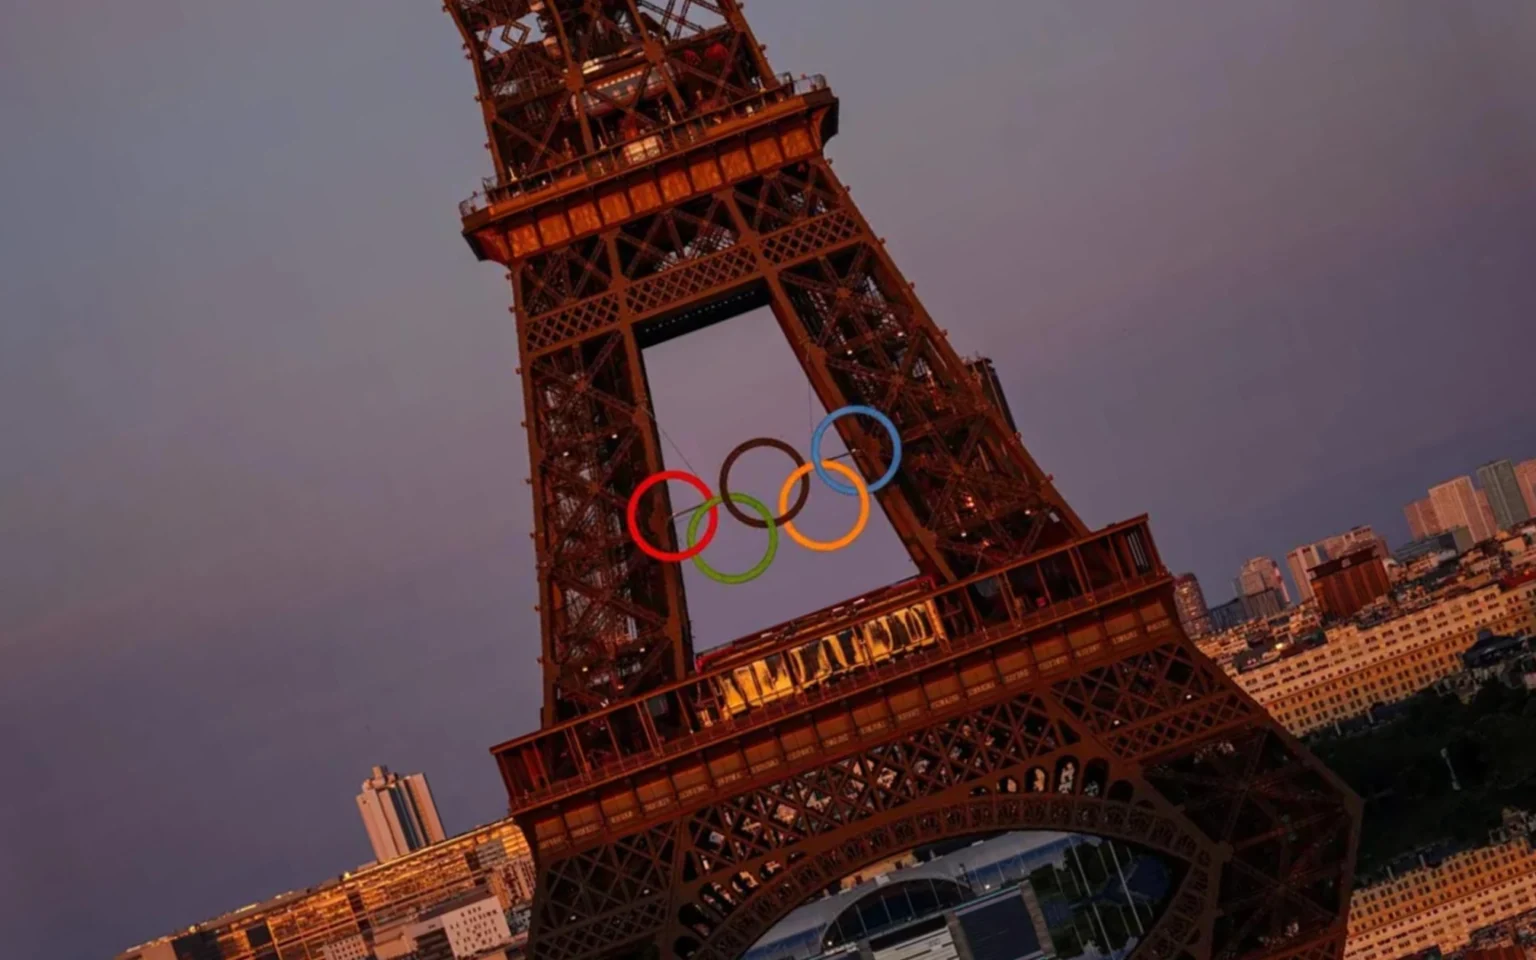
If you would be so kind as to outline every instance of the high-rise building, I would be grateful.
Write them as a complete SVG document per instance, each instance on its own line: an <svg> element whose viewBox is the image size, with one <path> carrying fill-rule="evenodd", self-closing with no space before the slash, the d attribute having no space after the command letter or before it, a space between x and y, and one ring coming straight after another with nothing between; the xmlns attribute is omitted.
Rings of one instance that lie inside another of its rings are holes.
<svg viewBox="0 0 1536 960"><path fill-rule="evenodd" d="M1410 531L1410 539L1415 541L1422 540L1444 531L1435 513L1432 500L1427 497L1413 502L1404 507L1404 512Z"/></svg>
<svg viewBox="0 0 1536 960"><path fill-rule="evenodd" d="M1383 560L1378 554L1374 545L1369 545L1326 562L1311 571L1312 585L1318 598L1319 605L1325 616L1341 619L1347 618L1389 594L1391 588Z"/></svg>
<svg viewBox="0 0 1536 960"><path fill-rule="evenodd" d="M1284 604L1288 605L1290 600L1279 565L1270 557L1254 557L1243 565L1235 582L1237 592L1240 597L1262 594L1266 590L1276 590Z"/></svg>
<svg viewBox="0 0 1536 960"><path fill-rule="evenodd" d="M1364 548L1370 548L1375 556L1384 561L1391 556L1387 542L1368 525L1359 525L1344 533L1328 537L1315 543L1298 547L1287 554L1287 566L1298 591L1298 600L1303 603L1315 599L1309 571L1325 562L1335 559Z"/></svg>
<svg viewBox="0 0 1536 960"><path fill-rule="evenodd" d="M1245 624L1251 619L1241 596L1209 609L1209 614L1213 633L1223 633Z"/></svg>
<svg viewBox="0 0 1536 960"><path fill-rule="evenodd" d="M1294 549L1287 555L1286 562L1293 582L1297 588L1299 602L1305 603L1314 599L1314 595L1310 582L1309 571L1329 559L1327 552L1321 544L1308 544Z"/></svg>
<svg viewBox="0 0 1536 960"><path fill-rule="evenodd" d="M1510 460L1504 459L1485 464L1477 469L1478 481L1490 507L1497 529L1508 530L1532 516L1521 488L1515 467Z"/></svg>
<svg viewBox="0 0 1536 960"><path fill-rule="evenodd" d="M1489 498L1487 491L1478 487L1475 492L1480 514L1483 519L1484 525L1488 532L1488 538L1495 536L1499 529Z"/></svg>
<svg viewBox="0 0 1536 960"><path fill-rule="evenodd" d="M1179 618L1186 633L1194 640L1212 633L1212 624L1208 608L1198 581L1194 574L1188 573L1175 579L1175 603Z"/></svg>
<svg viewBox="0 0 1536 960"><path fill-rule="evenodd" d="M1288 596L1284 594L1283 589L1269 588L1254 594L1247 594L1239 598L1249 621L1264 619L1275 616L1286 610L1289 605Z"/></svg>
<svg viewBox="0 0 1536 960"><path fill-rule="evenodd" d="M1516 476L1522 495L1525 499L1528 512L1531 516L1536 517L1536 459L1530 459L1522 462L1515 467Z"/></svg>
<svg viewBox="0 0 1536 960"><path fill-rule="evenodd" d="M1413 541L1398 548L1392 555L1400 564L1407 564L1427 554L1445 554L1460 555L1470 550L1473 545L1470 532L1464 527L1457 527L1451 530Z"/></svg>
<svg viewBox="0 0 1536 960"><path fill-rule="evenodd" d="M363 782L356 800L378 862L382 863L443 840L445 835L425 777L420 773L401 776L390 772L387 767L375 766L369 779Z"/></svg>
<svg viewBox="0 0 1536 960"><path fill-rule="evenodd" d="M1490 538L1494 532L1487 520L1470 477L1462 476L1430 488L1429 492L1435 515L1441 530L1462 526L1467 528L1476 543Z"/></svg>

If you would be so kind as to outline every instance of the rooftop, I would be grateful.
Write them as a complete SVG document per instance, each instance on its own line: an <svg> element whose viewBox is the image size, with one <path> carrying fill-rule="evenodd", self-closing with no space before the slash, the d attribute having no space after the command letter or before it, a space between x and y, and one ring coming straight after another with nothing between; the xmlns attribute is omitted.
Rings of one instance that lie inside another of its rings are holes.
<svg viewBox="0 0 1536 960"><path fill-rule="evenodd" d="M509 818L483 825L383 863L371 863L304 889L288 891L262 901L252 903L130 948L125 954L193 932L217 929L257 915L267 913L316 895L328 892L349 884L361 885L425 863L444 853L446 849L474 840L488 838L491 834L508 829L517 829L513 821ZM476 894L476 898L483 898L484 894Z"/></svg>

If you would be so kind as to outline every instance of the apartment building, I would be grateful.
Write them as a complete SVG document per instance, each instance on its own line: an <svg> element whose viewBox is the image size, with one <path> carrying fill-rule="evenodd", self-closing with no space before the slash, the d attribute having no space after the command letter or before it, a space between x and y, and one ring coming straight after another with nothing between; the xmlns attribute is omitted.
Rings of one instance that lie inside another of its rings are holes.
<svg viewBox="0 0 1536 960"><path fill-rule="evenodd" d="M1233 670L1232 664L1239 655L1246 653L1250 650L1250 632L1245 625L1218 633L1211 634L1196 641L1197 647L1220 666L1229 672Z"/></svg>
<svg viewBox="0 0 1536 960"><path fill-rule="evenodd" d="M1309 572L1311 579L1310 587L1323 614L1331 618L1349 618L1386 597L1391 593L1390 579L1378 547L1373 545L1339 556L1320 565Z"/></svg>
<svg viewBox="0 0 1536 960"><path fill-rule="evenodd" d="M1352 896L1344 960L1392 960L1434 947L1447 954L1468 944L1474 931L1529 909L1536 900L1536 851L1523 839L1456 854L1437 866L1413 870L1388 881L1357 890Z"/></svg>
<svg viewBox="0 0 1536 960"><path fill-rule="evenodd" d="M1462 476L1430 488L1429 493L1434 513L1442 529L1451 529L1458 526L1466 527L1470 531L1474 542L1482 542L1494 534L1491 507L1487 506L1486 494L1480 499L1470 477Z"/></svg>
<svg viewBox="0 0 1536 960"><path fill-rule="evenodd" d="M1368 625L1353 623L1329 629L1326 643L1292 656L1279 657L1243 672L1234 672L1234 680L1294 734L1303 735L1338 721L1364 713L1372 706L1402 700L1461 668L1461 654L1475 643L1480 629L1509 634L1536 630L1536 578L1527 577L1511 581L1455 585L1429 604Z"/></svg>

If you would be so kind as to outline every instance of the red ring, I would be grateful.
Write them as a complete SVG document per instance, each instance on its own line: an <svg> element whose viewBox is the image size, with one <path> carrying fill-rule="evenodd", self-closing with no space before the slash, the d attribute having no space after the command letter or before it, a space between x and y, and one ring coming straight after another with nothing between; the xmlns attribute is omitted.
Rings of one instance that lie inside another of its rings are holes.
<svg viewBox="0 0 1536 960"><path fill-rule="evenodd" d="M709 509L707 530L699 542L688 549L680 552L669 552L657 549L644 540L638 524L639 498L653 486L669 480L675 480L687 483L700 493L706 502L715 497L701 478L685 471L669 470L656 473L647 478L636 488L629 499L626 518L629 533L636 544L646 555L663 562L684 562L701 553L709 544L717 532L719 507Z"/></svg>

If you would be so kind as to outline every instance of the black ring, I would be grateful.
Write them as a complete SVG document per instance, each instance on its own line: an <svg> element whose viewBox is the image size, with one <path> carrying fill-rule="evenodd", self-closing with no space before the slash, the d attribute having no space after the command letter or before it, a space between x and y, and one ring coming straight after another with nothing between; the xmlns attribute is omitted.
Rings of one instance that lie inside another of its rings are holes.
<svg viewBox="0 0 1536 960"><path fill-rule="evenodd" d="M793 460L797 468L805 466L804 458L788 443L774 438L761 437L745 441L732 450L722 465L718 486L719 495L724 506L733 517L745 525L759 529L769 529L769 523L749 515L734 503L729 491L727 482L729 471L739 457L750 450L762 447L772 447L788 454ZM799 494L795 503L787 513L771 522L776 526L792 522L808 501L810 490L809 474L801 478Z"/></svg>

